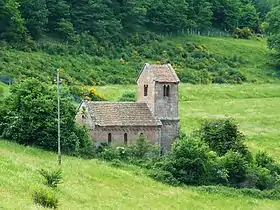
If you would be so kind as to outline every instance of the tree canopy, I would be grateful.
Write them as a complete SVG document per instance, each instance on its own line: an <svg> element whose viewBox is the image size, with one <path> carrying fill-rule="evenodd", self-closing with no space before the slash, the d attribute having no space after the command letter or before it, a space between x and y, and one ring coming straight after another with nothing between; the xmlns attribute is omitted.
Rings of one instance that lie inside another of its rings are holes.
<svg viewBox="0 0 280 210"><path fill-rule="evenodd" d="M100 42L107 43L111 41L125 40L126 37L137 32L147 30L159 33L176 33L180 31L193 29L206 30L211 27L221 30L233 31L237 27L241 28L248 27L256 31L260 23L271 9L277 4L278 0L181 0L159 0L155 1L147 0L62 0L4 0L0 2L0 39L8 41L20 41L29 36L35 40L39 39L44 35L51 36L66 41L72 41L79 38L80 35L85 34L91 35Z"/></svg>
<svg viewBox="0 0 280 210"><path fill-rule="evenodd" d="M1 106L0 111L0 135L2 135L6 138L25 145L34 145L49 150L56 151L57 145L57 101L56 90L53 86L41 82L36 79L28 79L21 83L14 85L11 89L11 93L9 97L5 98L4 102ZM87 131L75 125L75 119L76 111L69 94L67 91L63 91L61 95L61 134L62 152L74 154L85 148L89 147L90 141L87 135Z"/></svg>

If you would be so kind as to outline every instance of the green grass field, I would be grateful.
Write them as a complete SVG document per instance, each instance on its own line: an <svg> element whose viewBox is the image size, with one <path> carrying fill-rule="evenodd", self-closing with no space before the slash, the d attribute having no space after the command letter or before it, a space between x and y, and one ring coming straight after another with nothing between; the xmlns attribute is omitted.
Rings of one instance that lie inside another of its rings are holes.
<svg viewBox="0 0 280 210"><path fill-rule="evenodd" d="M7 96L9 92L9 88L8 85L5 84L0 82L0 88L4 89L3 90L3 94L5 98Z"/></svg>
<svg viewBox="0 0 280 210"><path fill-rule="evenodd" d="M180 84L180 115L182 128L188 133L198 128L204 120L231 117L235 119L241 130L246 136L246 142L251 151L265 150L280 162L280 143L279 139L280 133L280 113L279 109L280 99L280 84L274 69L268 65L268 51L265 40L239 40L228 38L191 37L178 37L173 40L179 43L187 41L193 41L200 44L204 44L210 52L222 55L240 55L248 61L240 70L245 74L249 80L255 80L261 84L225 85L194 85ZM63 172L64 182L56 192L60 202L60 209L226 209L261 209L265 210L280 209L280 202L255 198L243 195L229 188L222 188L215 193L205 192L201 188L189 187L171 187L154 181L146 176L143 170L133 166L127 166L123 168L115 168L106 163L95 160L87 160L71 157L63 157ZM42 181L37 171L41 168L55 168L57 164L55 154L33 148L20 146L0 139L0 209L41 209L34 205L31 196L33 191L41 185ZM29 68L25 76L33 76L39 74L49 81L54 70L62 63L66 63L65 67L73 69L66 77L79 76L75 69L80 69L87 63L86 69L95 68L89 56L87 60L66 56L51 56L41 52L36 53L14 52L5 52L5 54L13 65L7 66L7 70L15 69L23 63ZM97 91L108 100L118 100L122 93L136 90L136 85L110 85L97 87ZM9 94L8 86L0 83L4 90L4 97ZM42 73L36 70L45 69L45 63L48 63L48 68ZM108 61L105 66L115 67ZM80 72L85 74L85 68ZM24 66L21 71L26 71ZM116 66L118 61L114 61Z"/></svg>
<svg viewBox="0 0 280 210"><path fill-rule="evenodd" d="M211 37L195 36L190 37L179 37L174 39L174 41L181 42L185 40L193 41L193 42L205 45L210 52L215 54L229 56L236 55L240 56L246 60L248 63L239 67L240 71L244 73L248 80L256 80L263 83L272 82L278 81L279 76L273 67L269 65L269 50L265 39L255 40L249 40L229 38L219 37Z"/></svg>
<svg viewBox="0 0 280 210"><path fill-rule="evenodd" d="M59 209L147 209L225 209L262 209L267 210L280 208L280 202L271 200L257 199L247 196L243 196L230 189L222 188L221 192L215 193L206 192L194 187L172 187L156 182L144 175L142 170L133 167L113 168L108 164L94 160L84 160L72 157L63 157L62 162L62 166L64 181L58 188L56 192L60 202ZM41 209L34 205L32 199L32 192L43 184L37 170L41 168L55 168L57 164L55 154L43 151L33 148L20 146L15 144L0 140L0 209Z"/></svg>
<svg viewBox="0 0 280 210"><path fill-rule="evenodd" d="M215 193L210 193L194 187L171 187L154 181L147 177L141 169L131 166L120 168L115 168L106 163L95 160L84 160L72 157L63 157L63 169L64 183L58 188L57 193L60 203L60 209L192 209L247 209L280 209L280 201L258 199L241 194L229 188L222 188ZM280 85L274 84L214 85L194 85L180 84L180 114L182 127L188 132L199 127L203 120L232 116L238 123L242 132L246 133L248 146L252 151L265 150L279 160L280 150L280 142L278 141L280 121L278 107L280 103ZM39 209L33 203L31 193L40 186L42 182L37 170L41 168L56 168L56 155L33 148L20 146L0 139L0 209ZM116 100L123 93L129 91L135 91L136 86L127 86L114 85L97 87L97 91L102 94L109 100Z"/></svg>
<svg viewBox="0 0 280 210"><path fill-rule="evenodd" d="M236 120L241 130L247 137L247 143L254 153L259 150L265 150L279 160L280 152L280 143L279 139L280 133L280 117L279 119L280 112L279 108L280 100L280 84L254 84L232 85L194 85L180 84L180 97L179 108L182 128L188 133L198 128L204 120L231 117ZM121 94L128 91L135 91L136 86L110 86L98 87L97 91L102 94L106 98L110 100L114 100L120 97Z"/></svg>

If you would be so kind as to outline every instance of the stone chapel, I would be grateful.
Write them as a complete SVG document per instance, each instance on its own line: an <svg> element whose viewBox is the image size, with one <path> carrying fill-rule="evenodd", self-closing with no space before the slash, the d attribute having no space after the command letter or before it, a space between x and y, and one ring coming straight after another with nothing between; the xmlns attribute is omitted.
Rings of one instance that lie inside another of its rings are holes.
<svg viewBox="0 0 280 210"><path fill-rule="evenodd" d="M175 72L170 64L163 65L145 64L139 74L137 81L137 102L103 102L83 101L80 106L76 117L76 121L87 126L89 130L90 135L96 146L103 142L117 146L132 144L137 138L142 137L153 142L161 147L163 152L169 151L174 140L178 137L179 133L178 97L178 90L179 80Z"/></svg>

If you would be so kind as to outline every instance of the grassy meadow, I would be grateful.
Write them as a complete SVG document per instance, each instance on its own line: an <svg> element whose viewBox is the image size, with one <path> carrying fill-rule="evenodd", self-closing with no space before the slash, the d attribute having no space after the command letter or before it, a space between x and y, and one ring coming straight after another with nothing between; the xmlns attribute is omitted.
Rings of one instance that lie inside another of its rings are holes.
<svg viewBox="0 0 280 210"><path fill-rule="evenodd" d="M180 84L179 107L182 128L188 133L198 128L204 120L231 117L235 119L241 130L246 136L246 142L251 151L265 150L279 161L280 153L280 116L280 84L274 69L267 64L268 58L266 40L240 40L218 37L179 37L171 40L179 44L189 40L204 46L212 53L231 56L235 54L245 58L247 63L239 67L249 80L254 81L259 84L248 83L240 85L198 85ZM259 199L245 195L236 190L219 186L215 192L210 192L202 187L171 187L157 182L147 177L142 169L132 166L125 166L121 168L116 168L109 164L95 160L85 160L73 157L63 157L62 166L64 182L58 188L56 193L60 203L59 209L226 209L258 209L269 210L280 209L280 202L271 200ZM29 147L20 146L0 139L0 209L43 209L33 204L32 197L32 192L39 187L42 187L42 180L37 170L41 168L49 169L57 167L56 154ZM53 79L56 68L63 64L65 68L63 77L72 82L80 81L83 85L90 84L90 80L96 77L95 72L105 69L103 77L119 73L122 68L121 77L135 75L139 67L127 61L130 68L121 65L118 60L106 61L88 56L56 56L41 52L29 52L5 51L3 57L9 58L2 69L6 69L5 73L12 71L16 74L21 71L25 78L33 76L49 81ZM96 87L98 93L104 96L108 101L116 101L124 92L136 92L136 85L108 85ZM0 83L4 91L4 97L9 94L8 86ZM92 69L92 74L88 76L88 69Z"/></svg>
<svg viewBox="0 0 280 210"><path fill-rule="evenodd" d="M182 128L188 133L198 128L204 120L231 117L235 119L239 126L241 131L247 136L247 145L255 152L259 150L264 150L275 157L280 161L280 143L279 139L280 133L280 119L279 117L280 113L279 109L280 99L280 85L276 84L254 84L232 85L196 85L180 84L179 94L179 108ZM108 86L98 87L97 91L102 95L109 100L115 100L119 98L123 92L136 91L136 86L123 86L118 85L114 86Z"/></svg>
<svg viewBox="0 0 280 210"><path fill-rule="evenodd" d="M9 92L9 88L8 85L5 84L0 82L0 88L4 89L3 90L3 94L5 98L7 96Z"/></svg>
<svg viewBox="0 0 280 210"><path fill-rule="evenodd" d="M267 210L280 208L280 202L271 200L259 199L243 195L232 189L226 188L222 188L214 193L203 190L203 188L187 187L172 187L156 182L144 175L140 169L129 166L122 168L115 168L106 163L95 160L84 160L72 157L63 157L62 162L63 178L64 176L63 184L59 185L56 194L59 199L60 204L59 209L166 209L225 209L263 209ZM32 197L32 192L39 187L42 187L42 181L37 170L41 168L55 168L57 164L55 154L29 147L23 147L0 139L0 209L44 209L33 204Z"/></svg>
<svg viewBox="0 0 280 210"><path fill-rule="evenodd" d="M273 82L278 80L279 76L273 67L269 65L269 48L268 50L266 39L253 39L249 40L229 38L219 37L210 37L196 36L186 37L187 40L192 41L196 43L205 45L210 52L218 55L229 56L236 55L240 56L248 62L238 68L247 78L249 81L252 80L257 81L262 83ZM173 39L177 42L183 42L185 38L179 37Z"/></svg>

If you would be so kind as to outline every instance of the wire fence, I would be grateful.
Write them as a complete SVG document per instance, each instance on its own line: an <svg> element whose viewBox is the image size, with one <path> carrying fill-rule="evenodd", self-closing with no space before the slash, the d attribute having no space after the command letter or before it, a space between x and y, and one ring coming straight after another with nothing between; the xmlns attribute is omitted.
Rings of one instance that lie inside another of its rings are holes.
<svg viewBox="0 0 280 210"><path fill-rule="evenodd" d="M172 32L161 34L159 35L163 37L170 36L170 37L173 36L187 35L196 36L201 36L218 37L231 37L233 34L231 32L227 31L210 30L206 30L188 29L181 29L183 30L179 30L176 32Z"/></svg>

